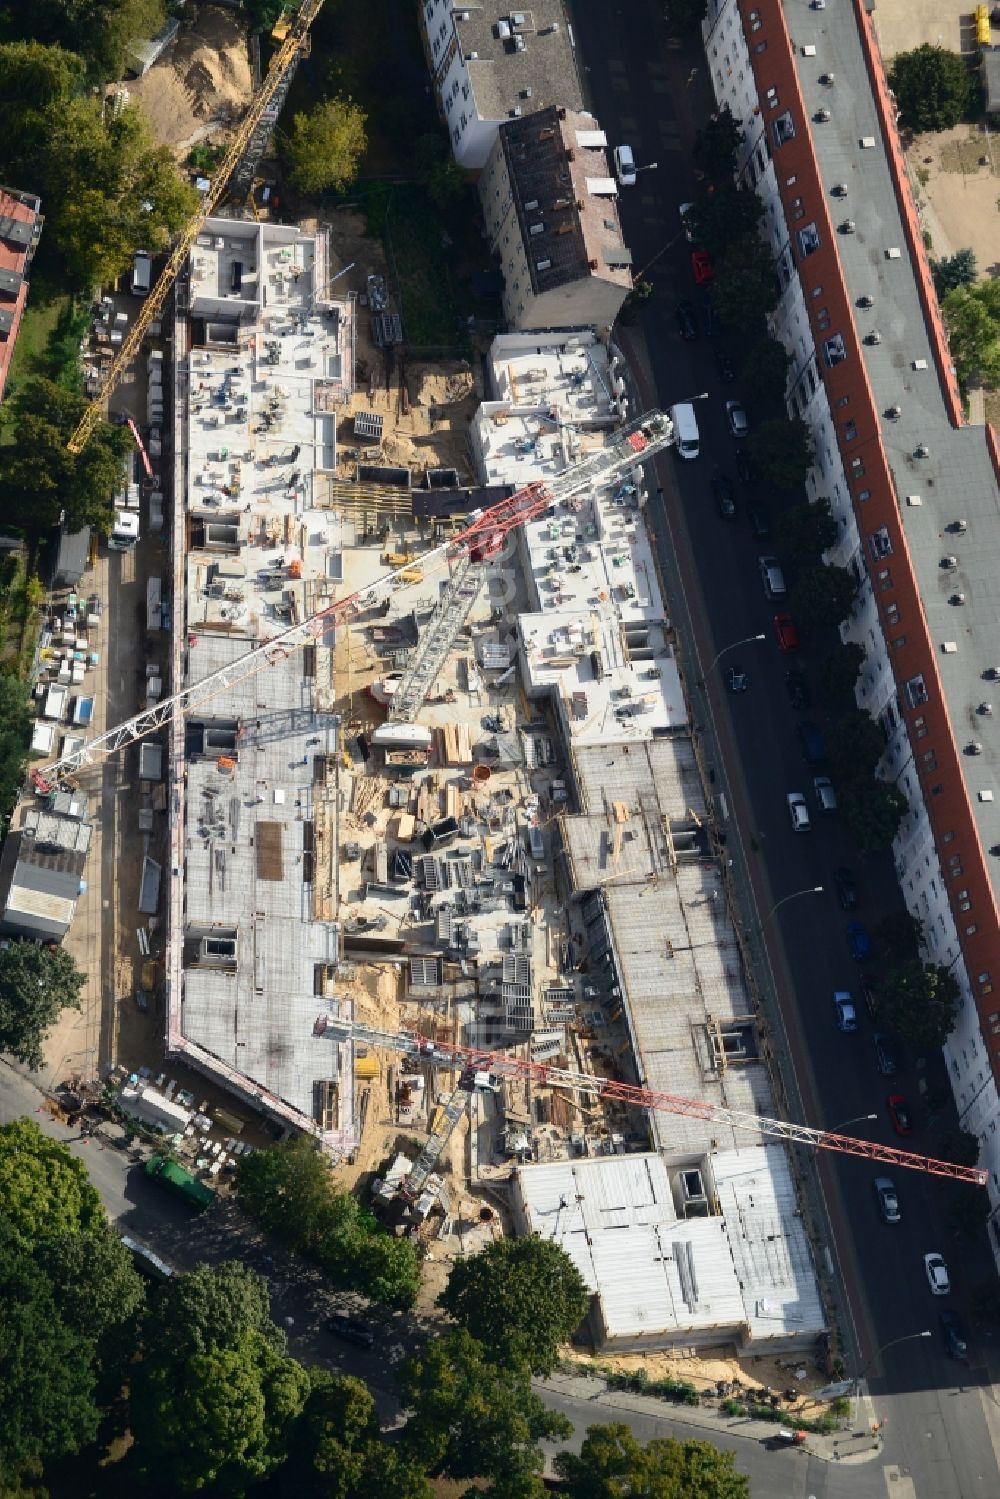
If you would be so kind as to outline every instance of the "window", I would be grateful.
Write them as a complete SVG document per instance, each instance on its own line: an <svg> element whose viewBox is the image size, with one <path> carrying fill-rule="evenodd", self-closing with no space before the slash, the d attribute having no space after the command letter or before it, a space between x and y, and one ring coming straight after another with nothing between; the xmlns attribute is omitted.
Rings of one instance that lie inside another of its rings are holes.
<svg viewBox="0 0 1000 1499"><path fill-rule="evenodd" d="M856 439L857 435L857 427L855 422L852 420L845 423L843 427L843 438L845 442L850 442Z"/></svg>
<svg viewBox="0 0 1000 1499"><path fill-rule="evenodd" d="M976 923L971 923L965 927L965 936L973 936L978 930Z"/></svg>
<svg viewBox="0 0 1000 1499"><path fill-rule="evenodd" d="M956 900L960 911L966 912L971 909L971 901L969 897L969 893L967 889L961 889L956 894Z"/></svg>
<svg viewBox="0 0 1000 1499"><path fill-rule="evenodd" d="M880 591L887 591L893 588L893 584L891 570L887 568L878 570L877 577Z"/></svg>
<svg viewBox="0 0 1000 1499"><path fill-rule="evenodd" d="M852 480L863 477L865 470L864 461L860 458L855 457L852 461L850 466L851 470L850 476Z"/></svg>
<svg viewBox="0 0 1000 1499"><path fill-rule="evenodd" d="M930 788L932 796L937 796L943 793L944 788L942 783L938 783Z"/></svg>
<svg viewBox="0 0 1000 1499"><path fill-rule="evenodd" d="M893 549L891 539L887 528L883 526L871 534L869 538L869 545L873 556L876 561L892 555Z"/></svg>
<svg viewBox="0 0 1000 1499"><path fill-rule="evenodd" d="M857 501L862 502L867 501L871 496L871 491L868 489L863 489L857 493Z"/></svg>
<svg viewBox="0 0 1000 1499"><path fill-rule="evenodd" d="M847 355L847 349L842 335L836 334L823 342L824 353L828 366L832 367L846 359Z"/></svg>
<svg viewBox="0 0 1000 1499"><path fill-rule="evenodd" d="M929 771L937 769L937 763L936 756L933 750L929 750L923 753L922 758L923 765L925 770Z"/></svg>
<svg viewBox="0 0 1000 1499"><path fill-rule="evenodd" d="M815 220L798 231L798 242L801 255L805 258L816 252L820 247L821 242Z"/></svg>
<svg viewBox="0 0 1000 1499"><path fill-rule="evenodd" d="M759 55L767 50L768 44L766 40L762 40L755 45L754 52Z"/></svg>
<svg viewBox="0 0 1000 1499"><path fill-rule="evenodd" d="M897 604L893 603L887 607L886 614L886 623L891 626L898 624L899 618L899 608Z"/></svg>
<svg viewBox="0 0 1000 1499"><path fill-rule="evenodd" d="M812 298L816 298L823 294L823 285L817 285L811 289L810 295Z"/></svg>
<svg viewBox="0 0 1000 1499"><path fill-rule="evenodd" d="M922 674L917 674L906 681L904 685L904 692L908 705L911 709L920 706L928 701L928 691Z"/></svg>
<svg viewBox="0 0 1000 1499"><path fill-rule="evenodd" d="M948 830L943 833L941 837L941 842L947 844L954 840L956 833L952 830ZM922 718L919 722L923 722Z"/></svg>
<svg viewBox="0 0 1000 1499"><path fill-rule="evenodd" d="M900 649L906 645L906 637L904 634L893 639L891 643L894 649Z"/></svg>
<svg viewBox="0 0 1000 1499"><path fill-rule="evenodd" d="M822 308L817 311L816 317L817 327L820 332L825 331L829 326L831 321L828 309Z"/></svg>
<svg viewBox="0 0 1000 1499"><path fill-rule="evenodd" d="M789 188L795 185L797 181L797 176L793 174L786 179L785 186Z"/></svg>
<svg viewBox="0 0 1000 1499"><path fill-rule="evenodd" d="M767 89L765 98L767 106L773 109L779 107L780 101L778 93L776 88L773 86Z"/></svg>
<svg viewBox="0 0 1000 1499"><path fill-rule="evenodd" d="M790 206L792 219L796 221L804 217L805 210L801 197L795 197L792 201Z"/></svg>
<svg viewBox="0 0 1000 1499"><path fill-rule="evenodd" d="M774 119L772 126L776 143L779 147L795 136L795 126L791 111L786 111Z"/></svg>
<svg viewBox="0 0 1000 1499"><path fill-rule="evenodd" d="M835 405L839 408L847 407L850 403L850 395L846 394L838 398Z"/></svg>

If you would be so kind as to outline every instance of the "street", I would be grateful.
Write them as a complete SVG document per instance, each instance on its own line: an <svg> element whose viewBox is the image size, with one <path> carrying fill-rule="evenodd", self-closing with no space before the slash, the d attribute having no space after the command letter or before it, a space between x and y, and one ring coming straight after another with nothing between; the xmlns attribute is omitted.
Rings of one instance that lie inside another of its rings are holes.
<svg viewBox="0 0 1000 1499"><path fill-rule="evenodd" d="M690 154L695 130L714 108L704 56L698 44L677 48L667 42L658 5L639 0L630 5L576 6L575 31L589 101L612 145L627 140L639 164L659 162L619 199L623 225L637 273L647 266L656 291L641 313L642 339L623 337L644 403L664 407L704 391L710 396L696 405L703 456L687 464L667 456L656 466L660 487L650 511L672 612L686 653L689 699L706 703L705 723L696 725L719 792L724 790L731 819L727 832L743 846L767 941L805 1121L831 1129L875 1112L846 1131L894 1142L885 1100L889 1091L904 1093L916 1118L912 1149L934 1154L917 1088L917 1058L911 1053L891 1085L876 1070L870 1020L862 1006L859 1032L844 1035L835 1026L833 990L856 989L858 973L832 886L833 868L846 863L858 877L862 918L870 928L901 903L889 856L862 856L853 849L838 817L815 819L807 836L793 833L784 799L790 790L811 791L811 773L803 761L783 678L790 661L778 649L757 565L760 553L782 550L779 543L755 541L745 518L747 490L736 487L741 510L733 524L720 519L710 490L713 473L736 477L723 401L753 393L718 381L712 338L682 343L673 318L677 299L698 299L677 209L697 190ZM856 1373L866 1375L878 1414L886 1421L884 1463L911 1475L914 1494L940 1499L1000 1490L1000 1415L987 1369L996 1352L971 1327L970 1366L947 1358L922 1256L935 1249L952 1261L953 1302L964 1312L970 1290L994 1274L986 1247L956 1241L947 1228L953 1187L926 1175L895 1173L903 1222L891 1227L880 1220L873 1188L875 1167L831 1155L818 1171L835 1233L831 1252L849 1296L860 1352ZM724 647L761 632L767 637L728 655L749 674L749 690L737 696L725 690L725 657L700 690L695 682ZM823 725L814 668L830 645L819 643L802 649L792 663L810 678L815 696L808 717ZM939 1058L926 1059L928 1083L944 1081ZM728 347L738 372L742 351L731 337Z"/></svg>

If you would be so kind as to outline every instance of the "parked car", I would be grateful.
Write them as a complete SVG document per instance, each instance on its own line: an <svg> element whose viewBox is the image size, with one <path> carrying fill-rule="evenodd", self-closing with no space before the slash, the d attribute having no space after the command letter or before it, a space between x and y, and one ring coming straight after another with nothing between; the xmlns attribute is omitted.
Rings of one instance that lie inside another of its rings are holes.
<svg viewBox="0 0 1000 1499"><path fill-rule="evenodd" d="M690 301L685 300L678 303L676 310L676 319L679 335L686 341L693 341L697 339L699 334L694 306Z"/></svg>
<svg viewBox="0 0 1000 1499"><path fill-rule="evenodd" d="M326 1324L327 1330L336 1336L361 1348L370 1349L374 1346L375 1336L373 1332L361 1322L351 1317L341 1314L337 1314L330 1317Z"/></svg>
<svg viewBox="0 0 1000 1499"><path fill-rule="evenodd" d="M940 1253L932 1252L924 1255L924 1263L925 1271L932 1294L942 1296L950 1293L950 1279L946 1263Z"/></svg>
<svg viewBox="0 0 1000 1499"><path fill-rule="evenodd" d="M816 776L813 781L814 793L819 811L826 816L837 812L837 803L836 794L829 776Z"/></svg>
<svg viewBox="0 0 1000 1499"><path fill-rule="evenodd" d="M749 454L745 448L737 448L735 452L735 462L737 475L741 483L749 485L756 482L757 475L755 466Z"/></svg>
<svg viewBox="0 0 1000 1499"><path fill-rule="evenodd" d="M822 730L813 722L806 720L800 720L797 725L797 735L803 755L808 765L814 768L818 768L826 763L826 748Z"/></svg>
<svg viewBox="0 0 1000 1499"><path fill-rule="evenodd" d="M637 178L636 168L632 149L627 143L614 148L613 157L616 174L621 185L626 186L635 185Z"/></svg>
<svg viewBox="0 0 1000 1499"><path fill-rule="evenodd" d="M715 356L717 371L721 383L730 384L734 382L736 378L735 368L728 352L723 348L717 348Z"/></svg>
<svg viewBox="0 0 1000 1499"><path fill-rule="evenodd" d="M859 992L869 1014L873 1020L877 1019L877 1005L878 981L872 974L862 974L858 984Z"/></svg>
<svg viewBox="0 0 1000 1499"><path fill-rule="evenodd" d="M850 991L836 991L833 996L836 1012L838 1028L843 1032L848 1033L856 1032L858 1028L857 1014Z"/></svg>
<svg viewBox="0 0 1000 1499"><path fill-rule="evenodd" d="M833 875L834 888L839 903L846 912L856 909L859 903L858 889L852 872L846 865L835 868Z"/></svg>
<svg viewBox="0 0 1000 1499"><path fill-rule="evenodd" d="M786 800L793 830L797 833L810 831L811 825L808 809L804 795L799 792L787 793Z"/></svg>
<svg viewBox="0 0 1000 1499"><path fill-rule="evenodd" d="M700 286L711 284L714 279L714 267L710 256L707 251L700 249L694 249L691 255L691 262L692 270L696 284Z"/></svg>
<svg viewBox="0 0 1000 1499"><path fill-rule="evenodd" d="M710 291L705 291L701 304L701 320L702 330L707 338L714 339L720 336L723 331L723 326L714 306Z"/></svg>
<svg viewBox="0 0 1000 1499"><path fill-rule="evenodd" d="M872 949L871 937L866 926L860 920L854 920L848 924L847 932L852 955L856 962L861 962L870 957Z"/></svg>
<svg viewBox="0 0 1000 1499"><path fill-rule="evenodd" d="M894 1076L898 1069L898 1060L892 1040L884 1033L876 1032L873 1039L877 1066L880 1073L884 1076Z"/></svg>
<svg viewBox="0 0 1000 1499"><path fill-rule="evenodd" d="M902 1221L895 1187L891 1178L879 1176L874 1179L874 1186L881 1215L884 1221L889 1224L896 1224Z"/></svg>
<svg viewBox="0 0 1000 1499"><path fill-rule="evenodd" d="M939 1314L939 1319L943 1332L946 1350L951 1357L964 1361L968 1359L968 1347L964 1327L958 1314L950 1309L943 1309Z"/></svg>
<svg viewBox="0 0 1000 1499"><path fill-rule="evenodd" d="M774 615L773 624L779 649L786 653L799 649L799 640L796 626L790 614L785 612Z"/></svg>
<svg viewBox="0 0 1000 1499"><path fill-rule="evenodd" d="M759 540L769 539L771 532L771 527L768 512L762 507L757 505L747 507L747 515L751 531L755 538Z"/></svg>
<svg viewBox="0 0 1000 1499"><path fill-rule="evenodd" d="M685 237L689 243L694 243L694 234L689 216L692 210L695 206L692 202L684 203L679 206L679 213L683 230Z"/></svg>
<svg viewBox="0 0 1000 1499"><path fill-rule="evenodd" d="M748 678L746 673L741 667L733 665L729 668L727 674L727 680L730 691L734 693L742 693L748 689Z"/></svg>
<svg viewBox="0 0 1000 1499"><path fill-rule="evenodd" d="M723 475L715 475L712 480L712 490L719 513L725 520L732 520L736 519L737 509L735 499L735 489L731 480Z"/></svg>
<svg viewBox="0 0 1000 1499"><path fill-rule="evenodd" d="M744 408L741 402L733 399L725 401L728 424L732 434L736 439L744 438L749 430L749 422Z"/></svg>
<svg viewBox="0 0 1000 1499"><path fill-rule="evenodd" d="M801 671L791 670L785 673L786 688L791 706L796 710L804 710L809 707L811 698L807 680Z"/></svg>
<svg viewBox="0 0 1000 1499"><path fill-rule="evenodd" d="M904 1095L896 1093L889 1095L887 1102L891 1122L896 1133L901 1136L907 1136L913 1134L913 1123L909 1108Z"/></svg>

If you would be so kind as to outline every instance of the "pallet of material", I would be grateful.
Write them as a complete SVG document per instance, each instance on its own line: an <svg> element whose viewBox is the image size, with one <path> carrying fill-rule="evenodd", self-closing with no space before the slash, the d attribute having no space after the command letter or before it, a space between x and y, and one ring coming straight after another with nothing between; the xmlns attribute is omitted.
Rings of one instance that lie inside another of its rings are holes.
<svg viewBox="0 0 1000 1499"><path fill-rule="evenodd" d="M406 811L398 815L396 831L396 837L399 842L410 842L415 836L415 817Z"/></svg>
<svg viewBox="0 0 1000 1499"><path fill-rule="evenodd" d="M444 763L448 765L462 765L471 763L473 759L471 741L471 734L468 726L462 723L444 725L439 729Z"/></svg>

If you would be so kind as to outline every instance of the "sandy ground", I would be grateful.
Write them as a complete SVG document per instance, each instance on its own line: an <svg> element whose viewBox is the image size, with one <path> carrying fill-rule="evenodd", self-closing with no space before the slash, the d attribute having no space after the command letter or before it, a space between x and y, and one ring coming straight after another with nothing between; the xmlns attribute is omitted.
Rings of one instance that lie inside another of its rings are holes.
<svg viewBox="0 0 1000 1499"><path fill-rule="evenodd" d="M703 1352L679 1350L669 1352L628 1355L598 1355L596 1362L603 1367L627 1373L645 1372L650 1381L671 1378L689 1381L700 1391L715 1391L720 1382L740 1381L744 1388L756 1388L780 1393L793 1388L800 1392L801 1398L795 1409L806 1418L816 1402L809 1399L808 1392L824 1386L827 1378L817 1370L810 1356L797 1361L793 1356L737 1358L735 1352L720 1348ZM576 1351L563 1350L564 1357L571 1361L589 1364L595 1360Z"/></svg>
<svg viewBox="0 0 1000 1499"><path fill-rule="evenodd" d="M233 11L210 5L199 8L193 25L183 25L174 41L143 78L127 83L132 102L140 104L151 124L158 142L169 146L177 155L184 155L195 144L230 126L241 116L251 96L252 86L245 22Z"/></svg>
<svg viewBox="0 0 1000 1499"><path fill-rule="evenodd" d="M939 259L967 246L974 250L981 276L996 276L1000 270L997 247L1000 242L1000 151L988 132L963 124L949 131L916 137L907 153L911 176L918 194L923 220L932 240L931 256Z"/></svg>
<svg viewBox="0 0 1000 1499"><path fill-rule="evenodd" d="M938 45L956 52L970 52L975 45L974 4L969 0L880 0L875 15L876 31L884 57L888 60L900 52L910 50L923 44ZM994 28L993 43L1000 42L1000 38Z"/></svg>

